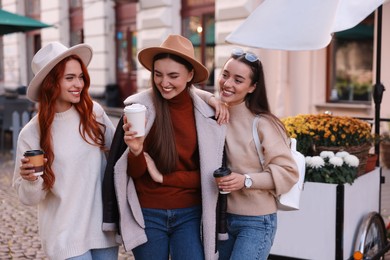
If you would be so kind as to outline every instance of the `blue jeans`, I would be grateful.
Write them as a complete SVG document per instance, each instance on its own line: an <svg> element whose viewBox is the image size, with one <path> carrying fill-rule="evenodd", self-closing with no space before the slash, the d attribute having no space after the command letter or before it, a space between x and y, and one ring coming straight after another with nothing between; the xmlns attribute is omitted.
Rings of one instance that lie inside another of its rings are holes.
<svg viewBox="0 0 390 260"><path fill-rule="evenodd" d="M230 259L233 260L242 259L249 260L253 259L260 260L265 260L268 258L275 235L277 226L277 217L276 213L258 216L246 216L231 214L227 213L227 226L229 237L229 239L224 241L218 241L219 260L226 260Z"/></svg>
<svg viewBox="0 0 390 260"><path fill-rule="evenodd" d="M145 229L148 241L132 250L136 260L151 260L168 260L170 254L171 260L180 260L184 259L189 260L200 260L204 259L203 247L201 241L200 229L201 215L201 206L188 208L167 210L161 209L149 209L143 208L142 210L145 223Z"/></svg>
<svg viewBox="0 0 390 260"><path fill-rule="evenodd" d="M115 246L115 247L92 249L88 251L82 255L74 257L68 258L68 260L117 260L118 258L118 251L119 247Z"/></svg>

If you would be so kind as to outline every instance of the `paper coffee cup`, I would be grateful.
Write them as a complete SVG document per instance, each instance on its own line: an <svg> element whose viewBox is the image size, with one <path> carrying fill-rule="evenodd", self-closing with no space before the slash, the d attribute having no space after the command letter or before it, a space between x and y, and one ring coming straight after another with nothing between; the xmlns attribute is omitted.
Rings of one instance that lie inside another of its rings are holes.
<svg viewBox="0 0 390 260"><path fill-rule="evenodd" d="M130 129L131 131L135 131L138 133L134 136L137 137L144 136L145 134L145 124L146 108L144 105L140 104L134 104L127 106L124 108L124 112L127 118L127 121L131 123L131 127Z"/></svg>
<svg viewBox="0 0 390 260"><path fill-rule="evenodd" d="M218 178L223 178L221 177L227 176L231 174L231 170L229 168L225 167L221 167L216 170L215 170L213 174L214 178L216 178L218 183ZM222 191L224 190L219 190L219 193L222 194L228 194L231 192Z"/></svg>
<svg viewBox="0 0 390 260"><path fill-rule="evenodd" d="M44 170L44 152L41 150L29 150L24 153L24 156L29 158L29 163L33 164L34 166L35 173L33 174L36 176L42 175Z"/></svg>

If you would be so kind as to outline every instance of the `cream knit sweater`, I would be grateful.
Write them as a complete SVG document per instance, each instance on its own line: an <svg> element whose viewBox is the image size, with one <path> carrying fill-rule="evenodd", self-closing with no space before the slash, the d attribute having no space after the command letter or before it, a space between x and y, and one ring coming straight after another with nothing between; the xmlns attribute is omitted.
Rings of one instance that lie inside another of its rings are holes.
<svg viewBox="0 0 390 260"><path fill-rule="evenodd" d="M79 133L79 115L73 106L69 111L56 114L52 127L52 136L55 159L53 165L56 179L53 188L48 191L42 190L43 179L32 182L21 179L19 171L20 160L25 150L34 149L40 149L39 140L39 128L37 115L22 129L18 141L13 184L22 203L31 206L38 205L38 213L39 233L44 251L50 259L63 259L80 255L93 248L105 248L117 245L113 232L103 232L101 228L102 222L102 199L101 188L103 175L106 163L105 155L100 149L85 142ZM110 147L115 128L100 105L94 102L94 112L100 122L106 125L105 139L107 147Z"/></svg>
<svg viewBox="0 0 390 260"><path fill-rule="evenodd" d="M266 116L261 116L257 126L258 133L264 150L265 164L264 162L265 170L260 165L253 138L252 131L252 125L255 116L248 110L244 102L235 106L229 107L230 117L227 129L226 146L227 163L233 172L250 175L253 181L252 187L248 189L244 188L238 191L233 192L228 195L228 212L235 214L252 216L269 214L277 211L275 200L273 194L280 194L289 191L294 184L298 179L298 170L290 150L288 146L289 140Z"/></svg>

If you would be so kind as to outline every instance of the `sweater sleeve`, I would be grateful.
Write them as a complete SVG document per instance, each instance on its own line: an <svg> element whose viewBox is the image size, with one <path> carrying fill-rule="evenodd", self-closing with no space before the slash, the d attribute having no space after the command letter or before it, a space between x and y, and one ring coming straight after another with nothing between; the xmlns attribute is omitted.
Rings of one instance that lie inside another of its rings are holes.
<svg viewBox="0 0 390 260"><path fill-rule="evenodd" d="M135 179L142 177L147 171L147 166L145 157L143 152L141 152L138 156L134 156L130 151L128 157L127 174L130 176Z"/></svg>
<svg viewBox="0 0 390 260"><path fill-rule="evenodd" d="M105 139L105 145L108 149L111 146L112 140L114 136L115 130L115 128L112 122L104 110L102 107L100 107L102 106L95 101L93 102L94 106L94 111L97 121L105 126L105 133L104 131Z"/></svg>
<svg viewBox="0 0 390 260"><path fill-rule="evenodd" d="M254 179L254 188L273 189L275 190L275 194L278 195L288 192L297 181L298 181L299 175L297 166L292 156L290 148L288 145L288 139L286 134L268 119L261 117L257 127L260 140L262 144L265 159L263 171L269 174L254 174L250 176ZM269 186L268 187L264 187L268 182ZM255 187L258 185L263 187Z"/></svg>
<svg viewBox="0 0 390 260"><path fill-rule="evenodd" d="M105 139L106 147L110 148L115 132L115 128L112 122L106 113L104 113L103 118L103 123L106 127L105 132Z"/></svg>
<svg viewBox="0 0 390 260"><path fill-rule="evenodd" d="M210 104L208 103L210 99L210 97L211 99L214 95L211 93L207 91L194 87L195 88L193 88L195 92L205 103Z"/></svg>
<svg viewBox="0 0 390 260"><path fill-rule="evenodd" d="M43 189L43 180L40 176L36 181L29 181L22 179L20 174L21 158L23 157L23 153L27 150L40 149L39 142L33 133L36 133L33 128L33 124L29 124L22 130L18 138L14 172L13 181L13 187L15 188L20 201L25 205L34 206L39 204L45 197L48 191Z"/></svg>

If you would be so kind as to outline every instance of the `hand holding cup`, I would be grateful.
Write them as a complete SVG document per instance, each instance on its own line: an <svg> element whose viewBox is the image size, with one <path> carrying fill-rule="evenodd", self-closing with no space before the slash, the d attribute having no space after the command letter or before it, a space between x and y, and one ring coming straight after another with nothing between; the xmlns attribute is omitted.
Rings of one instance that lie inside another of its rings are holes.
<svg viewBox="0 0 390 260"><path fill-rule="evenodd" d="M24 157L22 158L21 159L20 174L22 178L28 181L35 181L38 177L44 173L44 164L47 160L44 156L44 152L40 150L29 150L24 153Z"/></svg>
<svg viewBox="0 0 390 260"><path fill-rule="evenodd" d="M33 164L34 174L34 176L39 176L43 174L44 168L44 152L41 150L29 150L24 153L24 156L29 159L29 163Z"/></svg>
<svg viewBox="0 0 390 260"><path fill-rule="evenodd" d="M135 138L136 137L140 137L145 135L145 126L146 108L144 105L135 103L127 106L124 109L124 113L126 116L127 120L131 125L130 131L132 131L136 132Z"/></svg>
<svg viewBox="0 0 390 260"><path fill-rule="evenodd" d="M231 170L229 168L225 167L220 167L214 171L213 175L218 185L218 183L222 180L220 179L231 174ZM219 192L221 194L228 194L231 192L224 191L220 189Z"/></svg>
<svg viewBox="0 0 390 260"><path fill-rule="evenodd" d="M125 107L125 110L124 108L125 114L123 118L124 141L130 149L130 151L133 155L138 156L143 150L143 143L145 139L145 117L146 107L145 107L145 111L136 115L136 120L134 120L134 114L132 113L126 113L128 112ZM141 117L143 123L141 128L141 123L140 125ZM134 126L134 123L139 124Z"/></svg>

